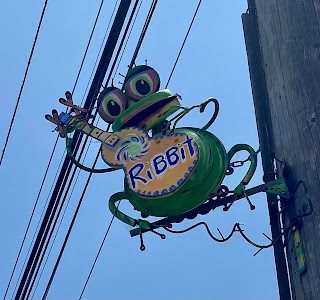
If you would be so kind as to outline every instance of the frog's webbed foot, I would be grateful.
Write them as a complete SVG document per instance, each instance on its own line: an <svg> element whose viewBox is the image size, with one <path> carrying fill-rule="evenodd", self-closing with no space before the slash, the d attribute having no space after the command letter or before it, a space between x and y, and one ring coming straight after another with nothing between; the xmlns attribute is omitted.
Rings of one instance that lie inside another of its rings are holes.
<svg viewBox="0 0 320 300"><path fill-rule="evenodd" d="M140 235L140 250L143 251L146 249L146 248L143 241L143 234L144 230L147 230L152 232L157 235L161 237L161 239L165 239L166 237L165 235L157 232L158 231L153 230L151 225L148 221L144 220L138 220L139 223L138 223L140 230L139 237Z"/></svg>
<svg viewBox="0 0 320 300"><path fill-rule="evenodd" d="M250 200L245 190L245 185L242 183L241 183L235 188L233 197L233 201L231 202L222 209L225 211L227 211L238 198L241 198L241 196L245 196L246 199L249 205L251 210L254 210L255 208L255 207Z"/></svg>

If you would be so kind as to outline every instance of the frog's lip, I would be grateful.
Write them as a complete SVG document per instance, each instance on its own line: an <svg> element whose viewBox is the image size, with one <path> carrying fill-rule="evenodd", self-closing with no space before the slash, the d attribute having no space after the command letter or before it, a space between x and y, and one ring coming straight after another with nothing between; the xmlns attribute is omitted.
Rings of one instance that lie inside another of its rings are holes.
<svg viewBox="0 0 320 300"><path fill-rule="evenodd" d="M173 95L169 90L165 89L166 90L159 91L141 100L130 107L123 113L117 118L113 124L113 129L114 131L129 127L140 127L147 130L152 123L152 126L156 124L178 109L177 105L180 105L177 99L177 95Z"/></svg>
<svg viewBox="0 0 320 300"><path fill-rule="evenodd" d="M122 130L122 128L138 126L140 124L144 123L146 119L147 119L151 116L157 111L169 103L173 100L177 98L176 95L174 95L169 97L156 101L158 102L150 103L140 108L125 118L121 127ZM161 115L159 115L160 119Z"/></svg>

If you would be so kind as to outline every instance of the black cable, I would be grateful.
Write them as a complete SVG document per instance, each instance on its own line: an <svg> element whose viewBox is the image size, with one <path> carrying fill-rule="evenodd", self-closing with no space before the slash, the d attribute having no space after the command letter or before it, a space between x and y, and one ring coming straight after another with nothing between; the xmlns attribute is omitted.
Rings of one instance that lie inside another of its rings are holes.
<svg viewBox="0 0 320 300"><path fill-rule="evenodd" d="M46 299L48 293L60 261L70 234L75 220L83 199L85 193L88 185L90 181L92 174L91 172L84 188L83 193L79 201L78 205L66 236L58 257L55 264L54 268L52 272L43 297L43 299ZM107 83L110 78L110 74L112 74L113 70L122 47L126 36L128 32L129 28L137 6L139 1L140 0L136 0L130 17L129 18L128 23L125 29L124 34L124 35L121 41L116 55L114 59L114 63L112 65L107 81ZM95 161L93 167L94 168L97 161L100 155L98 153Z"/></svg>
<svg viewBox="0 0 320 300"><path fill-rule="evenodd" d="M52 221L51 215L55 213L56 209L61 197L59 190L63 190L70 172L70 160L66 157L63 165L55 188L49 203L47 209L44 219L40 228L35 242L26 267L16 294L16 299L20 299L21 294L25 292L26 288L30 282L33 273L35 268L35 265L39 257L39 253L43 246L43 241L46 237L48 232L47 227ZM95 94L98 86L100 86L103 79L103 75L109 64L118 36L120 32L130 4L130 0L121 0L117 14L115 18L114 24L111 29L107 43L108 45L103 52L101 62L99 64L84 106L90 108L92 104L92 100L95 98ZM74 142L72 147L76 153L78 149L78 143L84 135L76 132L74 135Z"/></svg>
<svg viewBox="0 0 320 300"><path fill-rule="evenodd" d="M68 207L75 188L79 178L80 172L81 174L81 169L78 169L78 172L74 183L70 194L69 195L68 200L65 207L61 218L56 232L52 243L43 266L39 277L33 293L31 299L33 299L43 274L43 272L47 264L48 259L51 253L52 249L57 237L59 230L60 232L61 225L63 221L64 217ZM91 144L92 140L90 140L89 144L86 150L83 160L84 161L87 156L89 148Z"/></svg>
<svg viewBox="0 0 320 300"><path fill-rule="evenodd" d="M182 51L185 43L186 41L192 26L195 18L197 14L199 8L202 1L203 0L200 0L197 7L191 22L188 30L182 45L181 47L178 55L172 70L169 77L165 88L167 88L168 85L170 81L176 66Z"/></svg>
<svg viewBox="0 0 320 300"><path fill-rule="evenodd" d="M61 159L55 175L54 179L47 197L46 202L43 209L37 225L31 242L26 256L18 278L14 289L13 294L15 293L18 286L18 283L21 277L23 272L23 268L24 268L27 262L27 258L31 251L33 242L36 238L36 232L37 232L39 228L41 223L41 219L42 219L45 212L45 207L47 207L48 202L50 197L49 197L53 189L54 183L56 180L59 172L58 172L61 166L63 161L63 156ZM59 137L60 136L57 136L57 141ZM52 156L54 152L55 151L52 151ZM51 164L48 164L48 168L49 166Z"/></svg>
<svg viewBox="0 0 320 300"><path fill-rule="evenodd" d="M159 0L153 0L153 1L150 8L143 28L140 36L136 47L131 61L129 65L129 69L131 69L132 68L134 64L139 51L143 41L144 37L146 33L152 17L156 6L158 1Z"/></svg>
<svg viewBox="0 0 320 300"><path fill-rule="evenodd" d="M123 36L120 42L120 45L116 54L112 65L111 68L112 71L110 71L106 81L106 84L107 86L111 77L119 56L121 51L121 49L125 41L125 39L129 30L131 23L137 7L140 0L136 0L131 13L125 29L124 32Z"/></svg>
<svg viewBox="0 0 320 300"><path fill-rule="evenodd" d="M12 272L4 295L4 300L5 300L7 294L13 277L14 273L16 269L17 264L20 257L21 252L24 245L27 234L33 217L42 189L46 178L48 173L49 167L51 163L53 156L54 152L53 151L50 157L48 165L46 169L44 177L41 184L40 189L37 196L36 201L33 208L24 236L18 253ZM58 136L55 142L54 147L55 148L56 147L58 140Z"/></svg>
<svg viewBox="0 0 320 300"><path fill-rule="evenodd" d="M10 135L15 118L17 110L26 79L31 61L35 47L40 29L44 15L48 0L45 0L45 2L41 15L36 34L34 40L32 48L27 65L24 76L22 84L20 88L19 94L11 121L7 135L4 147L2 151L2 153L0 161L0 167L6 150L7 145Z"/></svg>
<svg viewBox="0 0 320 300"><path fill-rule="evenodd" d="M92 175L92 173L90 173L85 186L77 207L70 225L64 241L52 272L43 297L43 299L46 299L48 293L55 275L56 271L58 267L62 256L69 237L79 210L84 196ZM108 84L108 80L109 81L114 68L124 43L125 38L127 34L133 17L137 6L140 0L136 0L133 9L129 18L128 23L125 29L123 37L121 41L113 63L107 79L106 84ZM94 168L100 155L99 153L98 153L92 168Z"/></svg>
<svg viewBox="0 0 320 300"><path fill-rule="evenodd" d="M73 170L71 177L70 177L68 185L64 193L64 195L60 204L60 206L57 212L54 216L54 221L52 226L51 227L50 232L47 238L44 246L44 250L43 250L35 272L29 288L29 291L27 295L27 299L28 299L31 292L41 266L43 260L50 242L58 220L68 194L68 192L72 184L75 175L77 171L77 170L76 166ZM86 138L82 146L79 156L79 160L80 160L85 150L86 143L89 137L90 136L86 136Z"/></svg>
<svg viewBox="0 0 320 300"><path fill-rule="evenodd" d="M75 221L83 199L89 183L92 175L94 173L90 173L87 180L83 191L78 204L75 212L68 230L64 241L60 251L53 270L52 272L44 294L42 298L43 300L46 299L47 295L49 291L53 280L57 269L59 265L60 261L66 245L71 232ZM100 153L98 153L93 164L93 168L94 168L97 162L100 155Z"/></svg>
<svg viewBox="0 0 320 300"><path fill-rule="evenodd" d="M16 261L11 275L9 281L4 297L5 300L5 298L9 289L15 270L25 241L26 236L28 232L37 204L48 172L48 170L51 164L52 158L54 154L59 137L58 135L52 151L45 173L35 204L31 215L29 221L19 252ZM82 69L92 38L101 10L104 0L102 0L97 14L91 34L89 38L83 58L72 90L72 94L74 93L79 77L81 73ZM107 28L108 29L111 22L112 17L115 10L116 6L115 6ZM41 23L43 16L45 8L45 6L40 21L40 23ZM40 25L39 23L39 25L36 37L37 37L39 31ZM32 55L35 44L35 42L31 52L31 56ZM30 63L31 58L29 60L28 68ZM21 275L22 274L20 274L19 279ZM21 95L21 90L20 93ZM19 97L18 100L19 102ZM53 183L52 186L53 188Z"/></svg>
<svg viewBox="0 0 320 300"><path fill-rule="evenodd" d="M144 37L146 32L157 3L157 0L154 0L152 4L144 26L142 30L142 32L138 41L138 45L137 46L130 64L129 69L132 67L138 54L140 48ZM87 285L92 273L103 246L109 232L114 219L114 215L110 222L105 235L99 249L94 261L87 278L84 286L80 295L79 300L81 300L82 297ZM121 205L119 201L118 206ZM86 190L87 186L87 184L85 188Z"/></svg>
<svg viewBox="0 0 320 300"><path fill-rule="evenodd" d="M26 292L27 294L28 286L32 278L32 275L35 269L38 260L47 235L59 203L59 201L50 201L47 208L46 213L43 220L41 225L34 245L32 250L26 267L18 289L16 294L15 299L24 299ZM58 178L58 181L62 181L62 184L55 188L53 192L54 199L56 198L60 198L64 188L66 184L66 180L65 179L69 176L65 176L70 172L72 165L70 162L67 162L62 169L65 170L64 175L62 179Z"/></svg>
<svg viewBox="0 0 320 300"><path fill-rule="evenodd" d="M96 66L102 50L110 25L119 0L117 0L115 4L110 18L108 23L107 28L104 35L103 40L102 42L96 58L94 65L92 69L92 71L89 79L81 102L81 106L83 105L84 99L86 94L87 94L89 87L91 81L94 73L94 71L96 68Z"/></svg>
<svg viewBox="0 0 320 300"><path fill-rule="evenodd" d="M74 94L75 89L81 72L82 70L83 65L89 48L94 31L99 17L100 15L101 10L104 2L104 0L102 0L100 4L100 6L94 23L89 39L81 64L79 71L77 75L75 83L72 91L71 94Z"/></svg>
<svg viewBox="0 0 320 300"><path fill-rule="evenodd" d="M122 60L122 58L126 48L131 35L132 30L134 26L138 15L142 4L143 2L143 0L141 0L141 1L137 10L137 12L133 22L132 26L130 30L126 41L124 47L120 56L120 58L117 65L112 78L114 78L119 68L120 63Z"/></svg>
<svg viewBox="0 0 320 300"><path fill-rule="evenodd" d="M61 258L63 253L70 234L72 230L74 223L82 202L85 193L91 178L92 174L93 173L90 173L83 191L73 218L66 236L63 244L52 273L45 292L42 299L46 299L48 293ZM120 45L110 72L107 80L106 85L110 79L110 74L112 74L112 71L115 66L115 64L121 50L122 45L124 42L126 35L128 31L138 3L140 1L136 1L132 12L130 17L123 37L120 43ZM93 266L92 266L91 270L81 294L80 298L81 298L93 270L96 261L102 248L103 244L102 244L100 248ZM107 232L103 241L104 244L104 242L109 231L113 220L113 217L109 225ZM94 168L96 164L99 157L99 153L98 153L92 168ZM142 39L140 39L140 44L142 41ZM149 21L150 23L150 18Z"/></svg>
<svg viewBox="0 0 320 300"><path fill-rule="evenodd" d="M101 251L108 234L112 224L115 217L113 215L112 218L110 222L104 237L99 249L92 266L83 288L80 296L79 299L80 300L82 299L82 297L87 285L92 273L96 263ZM117 207L117 209L119 205L121 203L119 202Z"/></svg>

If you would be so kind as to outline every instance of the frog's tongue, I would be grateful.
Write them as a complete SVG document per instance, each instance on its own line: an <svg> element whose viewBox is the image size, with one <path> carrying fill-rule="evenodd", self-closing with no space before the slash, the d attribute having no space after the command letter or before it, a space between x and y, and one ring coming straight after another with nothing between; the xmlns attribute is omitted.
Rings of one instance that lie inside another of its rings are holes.
<svg viewBox="0 0 320 300"><path fill-rule="evenodd" d="M168 97L158 101L154 103L150 103L143 106L138 109L130 114L124 119L123 124L120 129L128 127L140 126L139 125L144 123L147 120L155 115L155 112L159 111L160 109L169 103L177 98L177 97L178 96L175 95ZM159 114L159 119L161 116L161 114Z"/></svg>

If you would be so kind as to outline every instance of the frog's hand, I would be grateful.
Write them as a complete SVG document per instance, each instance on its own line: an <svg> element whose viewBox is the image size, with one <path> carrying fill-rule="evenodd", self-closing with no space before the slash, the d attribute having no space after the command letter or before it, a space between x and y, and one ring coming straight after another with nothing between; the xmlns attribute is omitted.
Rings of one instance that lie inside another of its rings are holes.
<svg viewBox="0 0 320 300"><path fill-rule="evenodd" d="M200 106L200 111L201 113L204 112L205 109L209 102L214 102L215 106L215 110L213 115L207 124L201 129L206 130L210 127L217 117L219 110L219 104L217 99L213 98L208 98L208 99L201 103Z"/></svg>
<svg viewBox="0 0 320 300"><path fill-rule="evenodd" d="M123 222L133 227L137 225L139 225L140 228L145 229L150 229L150 223L147 221L143 220L138 220L130 217L122 212L116 207L115 203L119 201L124 199L128 199L128 194L125 192L118 192L110 197L109 202L109 208L112 214L117 218Z"/></svg>
<svg viewBox="0 0 320 300"><path fill-rule="evenodd" d="M250 146L246 144L238 144L234 146L233 146L228 153L228 164L230 164L230 162L233 156L238 152L243 150L249 152L250 156L250 161L251 161L249 169L241 182L242 185L247 185L251 179L252 178L257 166L257 154L254 149ZM240 192L241 188L240 185L238 189Z"/></svg>

